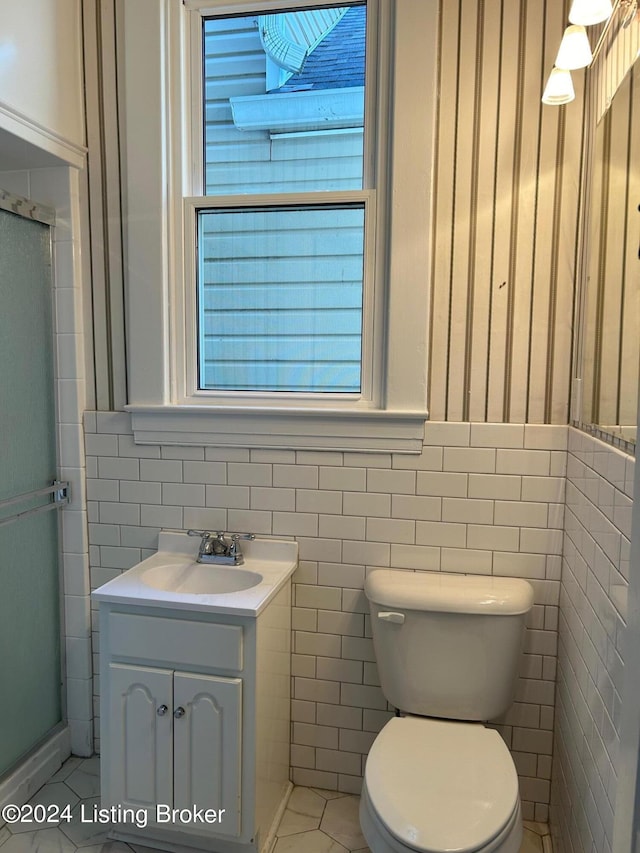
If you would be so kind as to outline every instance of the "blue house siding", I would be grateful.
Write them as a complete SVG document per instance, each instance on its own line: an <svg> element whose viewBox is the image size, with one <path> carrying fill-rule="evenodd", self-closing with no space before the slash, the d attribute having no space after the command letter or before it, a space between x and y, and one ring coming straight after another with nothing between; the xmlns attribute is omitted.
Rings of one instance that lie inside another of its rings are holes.
<svg viewBox="0 0 640 853"><path fill-rule="evenodd" d="M199 313L203 343L200 362L202 386L219 389L353 392L360 390L360 372L363 276L363 207L356 206L344 208L221 212L202 214L200 248L203 286Z"/></svg>
<svg viewBox="0 0 640 853"><path fill-rule="evenodd" d="M218 131L218 140L215 146L216 156L220 155L219 161L207 163L205 177L208 195L233 194L239 192L253 193L272 192L304 192L352 189L362 183L362 129L274 135L271 140L258 138L262 131L239 131L232 127L227 139ZM239 157L239 151L248 158L242 162ZM242 136L242 142L235 141Z"/></svg>

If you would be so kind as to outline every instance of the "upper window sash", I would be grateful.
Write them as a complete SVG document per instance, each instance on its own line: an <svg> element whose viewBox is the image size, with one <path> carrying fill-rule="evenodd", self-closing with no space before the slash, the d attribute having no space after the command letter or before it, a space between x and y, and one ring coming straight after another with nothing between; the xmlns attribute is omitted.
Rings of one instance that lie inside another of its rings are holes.
<svg viewBox="0 0 640 853"><path fill-rule="evenodd" d="M186 0L185 7L191 14L189 19L187 53L189 60L188 100L189 134L191 153L186 196L205 195L204 172L204 148L205 128L204 124L203 57L204 44L203 23L205 18L232 16L248 16L255 12L256 18L270 11L276 12L298 11L306 6L310 8L333 7L340 4L334 0L323 0L306 3L294 0L282 0L276 3L269 0L240 0L236 3L194 0ZM379 23L379 0L367 0L363 2L355 1L352 5L366 5L367 15L365 58L364 127L362 175L362 189L374 189L379 181L379 165L384 162L382 151L384 145L378 150L380 132L386 133L386 117L379 116L380 86L379 73L380 51L385 49L380 42Z"/></svg>

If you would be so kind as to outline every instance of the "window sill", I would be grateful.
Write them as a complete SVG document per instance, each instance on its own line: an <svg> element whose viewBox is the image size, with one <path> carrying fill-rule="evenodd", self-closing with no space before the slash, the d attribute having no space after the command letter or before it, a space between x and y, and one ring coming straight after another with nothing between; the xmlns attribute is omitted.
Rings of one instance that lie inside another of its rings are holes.
<svg viewBox="0 0 640 853"><path fill-rule="evenodd" d="M364 411L352 411L258 408L174 406L151 406L132 405L124 407L131 413L134 441L139 444L316 450L331 450L376 453L421 453L427 412L370 410Z"/></svg>

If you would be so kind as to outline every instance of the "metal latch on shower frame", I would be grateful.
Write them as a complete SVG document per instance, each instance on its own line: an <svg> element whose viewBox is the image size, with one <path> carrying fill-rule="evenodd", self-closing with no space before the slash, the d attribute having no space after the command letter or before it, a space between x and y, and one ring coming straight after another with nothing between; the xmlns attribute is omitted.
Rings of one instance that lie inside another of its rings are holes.
<svg viewBox="0 0 640 853"><path fill-rule="evenodd" d="M70 503L71 497L71 488L68 481L54 481L53 486L54 490L53 493L53 498L54 504L59 505Z"/></svg>

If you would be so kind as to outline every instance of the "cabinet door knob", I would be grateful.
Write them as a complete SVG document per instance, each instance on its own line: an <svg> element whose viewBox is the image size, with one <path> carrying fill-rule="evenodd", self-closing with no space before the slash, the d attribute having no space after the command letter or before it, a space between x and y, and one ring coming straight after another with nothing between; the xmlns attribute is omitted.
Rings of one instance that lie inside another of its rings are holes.
<svg viewBox="0 0 640 853"><path fill-rule="evenodd" d="M169 710L167 705L166 704L162 704L162 705L158 707L157 712L158 716L165 716L168 711Z"/></svg>
<svg viewBox="0 0 640 853"><path fill-rule="evenodd" d="M177 719L181 718L186 714L185 709L181 706L179 706L174 712L174 717Z"/></svg>

